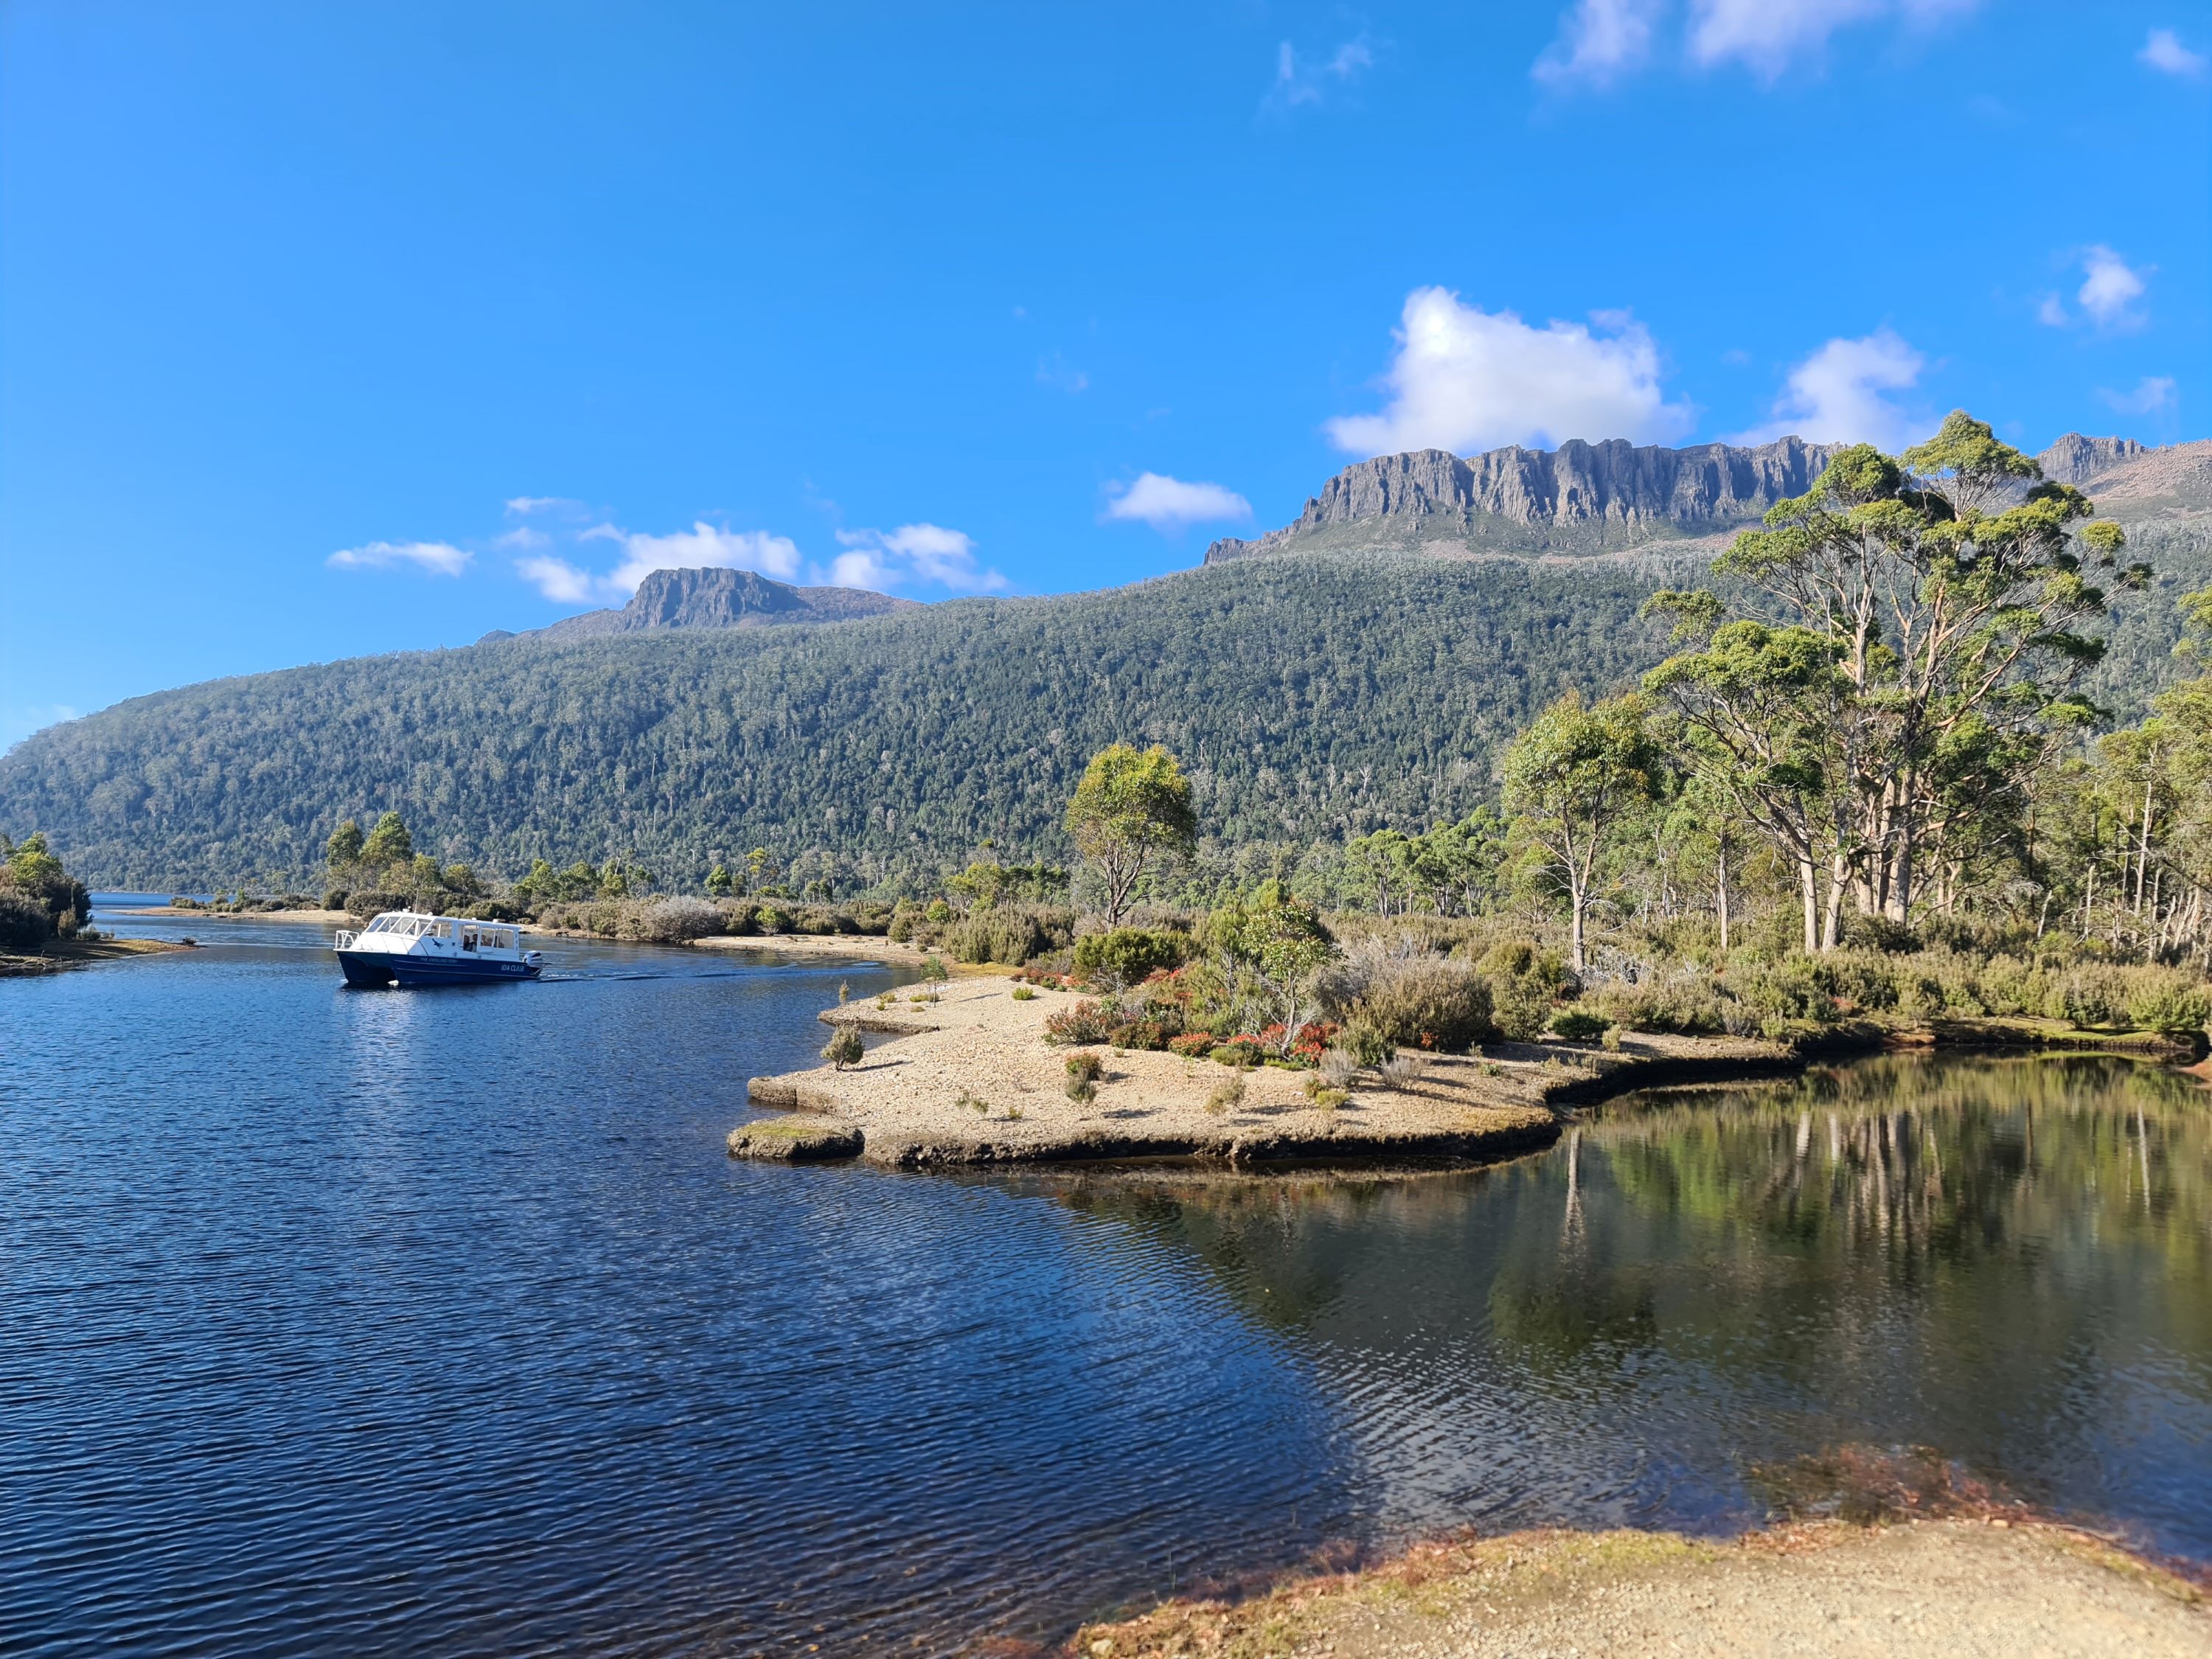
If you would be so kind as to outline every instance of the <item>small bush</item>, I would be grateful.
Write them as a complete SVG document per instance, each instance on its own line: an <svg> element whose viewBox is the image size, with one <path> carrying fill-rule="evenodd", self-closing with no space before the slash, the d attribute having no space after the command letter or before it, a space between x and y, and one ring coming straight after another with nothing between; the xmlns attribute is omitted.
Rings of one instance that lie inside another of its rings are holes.
<svg viewBox="0 0 2212 1659"><path fill-rule="evenodd" d="M1246 1085L1243 1077L1239 1073L1224 1079L1212 1089L1205 1103L1204 1109L1210 1115L1221 1115L1240 1105L1244 1098Z"/></svg>
<svg viewBox="0 0 2212 1659"><path fill-rule="evenodd" d="M941 896L931 901L923 912L924 919L930 923L940 926L950 922L954 919L953 913L948 902Z"/></svg>
<svg viewBox="0 0 2212 1659"><path fill-rule="evenodd" d="M1167 1045L1170 1051L1187 1059L1203 1059L1212 1050L1217 1040L1211 1033L1200 1031L1186 1033L1169 1039Z"/></svg>
<svg viewBox="0 0 2212 1659"><path fill-rule="evenodd" d="M323 895L321 908L328 911L342 911L346 908L349 894L347 890L334 888L326 890Z"/></svg>
<svg viewBox="0 0 2212 1659"><path fill-rule="evenodd" d="M1086 980L1108 984L1116 988L1140 983L1154 972L1172 970L1181 966L1191 955L1194 944L1188 935L1170 930L1150 930L1126 927L1084 937L1075 941L1073 963L1076 972Z"/></svg>
<svg viewBox="0 0 2212 1659"><path fill-rule="evenodd" d="M973 963L993 963L1018 967L1048 947L1045 934L1033 916L1021 910L995 907L975 911L951 929L946 944L956 960Z"/></svg>
<svg viewBox="0 0 2212 1659"><path fill-rule="evenodd" d="M1692 975L1663 981L1648 980L1635 985L1609 985L1587 1000L1593 1008L1607 1015L1626 1030L1700 1036L1717 1035L1727 1029L1729 1006L1708 977Z"/></svg>
<svg viewBox="0 0 2212 1659"><path fill-rule="evenodd" d="M1262 1048L1257 1040L1249 1036L1239 1036L1215 1045L1208 1057L1216 1062L1248 1070L1260 1064L1264 1057Z"/></svg>
<svg viewBox="0 0 2212 1659"><path fill-rule="evenodd" d="M1463 963L1440 957L1419 957L1378 969L1352 1004L1351 1023L1368 1035L1361 1040L1434 1051L1460 1052L1495 1035L1492 988L1482 975Z"/></svg>
<svg viewBox="0 0 2212 1659"><path fill-rule="evenodd" d="M639 942L675 944L720 933L725 919L719 907L704 900L689 897L666 897L635 906L625 905L617 927L617 937Z"/></svg>
<svg viewBox="0 0 2212 1659"><path fill-rule="evenodd" d="M1085 1082L1097 1082L1103 1074L1103 1066L1102 1057L1096 1053L1088 1051L1068 1055L1065 1062L1065 1068L1068 1078Z"/></svg>
<svg viewBox="0 0 2212 1659"><path fill-rule="evenodd" d="M1107 1042L1114 1022L1113 1016L1118 1012L1092 1000L1080 1000L1073 1006L1051 1012L1045 1023L1046 1041L1055 1043L1089 1043Z"/></svg>
<svg viewBox="0 0 2212 1659"><path fill-rule="evenodd" d="M1569 1042L1589 1042L1600 1037L1611 1027L1611 1021L1603 1015L1580 1009L1560 1009L1553 1014L1549 1023L1550 1030L1563 1040Z"/></svg>
<svg viewBox="0 0 2212 1659"><path fill-rule="evenodd" d="M865 1046L860 1034L849 1027L840 1027L821 1052L821 1057L830 1063L835 1070L841 1071L860 1060L865 1054Z"/></svg>
<svg viewBox="0 0 2212 1659"><path fill-rule="evenodd" d="M926 956L921 969L921 978L926 981L944 981L949 978L949 971L942 960L933 953Z"/></svg>
<svg viewBox="0 0 2212 1659"><path fill-rule="evenodd" d="M1423 1062L1412 1054L1395 1054L1383 1061L1378 1068L1384 1086L1395 1091L1403 1091L1419 1078L1423 1068Z"/></svg>
<svg viewBox="0 0 2212 1659"><path fill-rule="evenodd" d="M1308 1074L1303 1084L1304 1091L1316 1108L1325 1112L1332 1112L1348 1098L1347 1091L1342 1088L1327 1085L1319 1072Z"/></svg>
<svg viewBox="0 0 2212 1659"><path fill-rule="evenodd" d="M1034 1000L1037 994L1034 988L1025 984L1015 986L1011 994L1012 1000L1017 1001L1024 1001Z"/></svg>
<svg viewBox="0 0 2212 1659"><path fill-rule="evenodd" d="M1540 950L1528 939L1510 938L1498 940L1486 951L1479 965L1491 993L1491 1021L1499 1034L1516 1041L1532 1041L1542 1034L1564 980L1563 963L1555 952Z"/></svg>
<svg viewBox="0 0 2212 1659"><path fill-rule="evenodd" d="M1330 1088L1347 1090L1353 1085L1362 1067L1360 1061L1340 1045L1330 1048L1322 1054L1316 1076Z"/></svg>

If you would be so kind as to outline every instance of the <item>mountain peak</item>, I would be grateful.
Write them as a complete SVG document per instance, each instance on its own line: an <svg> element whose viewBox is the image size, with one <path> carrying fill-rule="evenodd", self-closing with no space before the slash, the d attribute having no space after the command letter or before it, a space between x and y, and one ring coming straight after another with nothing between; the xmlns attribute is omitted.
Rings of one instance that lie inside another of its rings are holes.
<svg viewBox="0 0 2212 1659"><path fill-rule="evenodd" d="M843 622L916 607L920 602L860 589L835 586L798 586L775 581L750 570L709 567L656 570L647 574L624 607L584 613L519 635L495 629L477 642L486 644L509 638L564 641L648 630L747 629L776 625Z"/></svg>
<svg viewBox="0 0 2212 1659"><path fill-rule="evenodd" d="M2046 479L2076 486L2148 453L2150 447L2133 440L2117 437L2092 437L2078 433L2067 433L2036 458Z"/></svg>

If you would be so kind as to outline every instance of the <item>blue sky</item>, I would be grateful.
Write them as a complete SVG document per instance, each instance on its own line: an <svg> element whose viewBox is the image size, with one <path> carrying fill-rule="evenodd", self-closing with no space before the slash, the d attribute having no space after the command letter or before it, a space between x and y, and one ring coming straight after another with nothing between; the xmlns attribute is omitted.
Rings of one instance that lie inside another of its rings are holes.
<svg viewBox="0 0 2212 1659"><path fill-rule="evenodd" d="M1098 587L1195 563L1210 538L1281 524L1342 465L1376 451L1621 436L1668 442L1778 433L1901 442L1957 404L2033 448L2069 428L2169 441L2212 432L2207 21L2202 5L1942 0L1584 0L1395 9L1246 3L960 6L170 5L16 0L0 9L0 545L6 608L0 739L163 685L361 653L453 644L610 602L654 564L736 562L790 579L853 580L921 596Z"/></svg>

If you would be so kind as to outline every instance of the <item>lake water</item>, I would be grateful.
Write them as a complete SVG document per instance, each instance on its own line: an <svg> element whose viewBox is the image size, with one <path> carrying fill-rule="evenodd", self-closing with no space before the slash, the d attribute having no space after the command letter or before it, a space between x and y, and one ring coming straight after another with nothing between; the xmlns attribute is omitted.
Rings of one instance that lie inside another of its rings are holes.
<svg viewBox="0 0 2212 1659"><path fill-rule="evenodd" d="M2156 1549L2212 1560L2212 1140L2205 1094L2186 1078L2117 1062L1877 1060L1790 1083L1610 1106L1551 1152L1496 1169L1405 1180L1201 1182L1087 1172L984 1178L735 1164L721 1150L750 1075L807 1063L840 980L866 996L900 977L884 969L558 943L547 982L412 994L343 992L319 929L165 919L125 931L198 933L211 947L0 987L0 1650L13 1654L701 1654L1010 1651L1155 1594L1450 1525L1638 1522L1726 1531L1765 1513L1754 1468L1848 1443L1931 1445L2028 1498L2126 1528Z"/></svg>

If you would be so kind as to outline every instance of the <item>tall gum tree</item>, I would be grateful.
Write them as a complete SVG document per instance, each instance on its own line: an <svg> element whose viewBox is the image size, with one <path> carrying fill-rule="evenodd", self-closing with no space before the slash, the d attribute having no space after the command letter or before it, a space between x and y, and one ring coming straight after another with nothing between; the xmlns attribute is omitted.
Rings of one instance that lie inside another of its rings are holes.
<svg viewBox="0 0 2212 1659"><path fill-rule="evenodd" d="M1952 871L1974 857L1992 823L2018 814L2028 780L2063 736L2094 714L2074 688L2103 647L2079 629L2106 609L2090 570L2140 586L2148 569L2118 565L2124 537L2072 486L2042 480L2039 465L1963 411L1954 411L1934 438L1894 459L1863 444L1840 451L1807 495L1776 504L1761 530L1743 532L1714 568L1761 596L1765 617L1731 619L1711 592L1660 593L1647 608L1675 617L1678 643L1692 643L1647 676L1646 689L1674 704L1699 772L1769 837L1797 872L1808 951L1833 948L1845 902L1908 925L1928 867Z"/></svg>
<svg viewBox="0 0 2212 1659"><path fill-rule="evenodd" d="M1587 967L1585 922L1607 860L1617 843L1622 824L1664 793L1666 759L1647 726L1648 706L1641 696L1620 698L1588 707L1571 691L1545 711L1515 742L1504 759L1504 799L1518 833L1541 850L1547 869L1567 899L1571 921L1571 964L1577 974Z"/></svg>
<svg viewBox="0 0 2212 1659"><path fill-rule="evenodd" d="M1142 751L1120 742L1094 755L1069 802L1065 827L1080 852L1097 870L1104 885L1108 927L1118 926L1139 882L1149 866L1161 859L1188 857L1196 845L1196 821L1190 786L1171 753L1158 744Z"/></svg>

